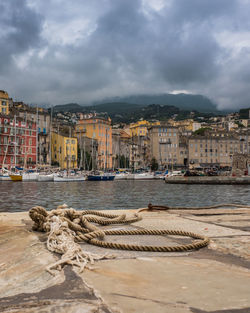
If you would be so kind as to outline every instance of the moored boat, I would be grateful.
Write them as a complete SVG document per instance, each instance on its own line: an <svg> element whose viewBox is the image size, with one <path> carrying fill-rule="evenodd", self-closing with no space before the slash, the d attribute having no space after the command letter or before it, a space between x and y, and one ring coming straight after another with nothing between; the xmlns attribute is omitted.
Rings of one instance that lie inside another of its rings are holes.
<svg viewBox="0 0 250 313"><path fill-rule="evenodd" d="M9 174L10 177L12 181L22 181L22 175L20 174Z"/></svg>
<svg viewBox="0 0 250 313"><path fill-rule="evenodd" d="M91 174L87 176L87 180L92 181L113 181L115 179L115 175L111 173L100 173L98 174Z"/></svg>
<svg viewBox="0 0 250 313"><path fill-rule="evenodd" d="M45 174L39 173L38 180L38 181L42 182L40 181L54 181L54 174Z"/></svg>
<svg viewBox="0 0 250 313"><path fill-rule="evenodd" d="M121 172L123 173L119 173L115 174L115 178L113 179L118 180L127 180L129 176L129 173L125 172Z"/></svg>
<svg viewBox="0 0 250 313"><path fill-rule="evenodd" d="M143 172L141 173L135 173L134 175L134 179L137 180L148 180L155 179L154 173L148 172Z"/></svg>
<svg viewBox="0 0 250 313"><path fill-rule="evenodd" d="M54 175L54 182L75 182L84 181L86 180L86 176L82 175L74 175L68 176L58 175Z"/></svg>
<svg viewBox="0 0 250 313"><path fill-rule="evenodd" d="M23 173L22 174L22 181L37 181L38 179L39 173L35 172L25 172Z"/></svg>

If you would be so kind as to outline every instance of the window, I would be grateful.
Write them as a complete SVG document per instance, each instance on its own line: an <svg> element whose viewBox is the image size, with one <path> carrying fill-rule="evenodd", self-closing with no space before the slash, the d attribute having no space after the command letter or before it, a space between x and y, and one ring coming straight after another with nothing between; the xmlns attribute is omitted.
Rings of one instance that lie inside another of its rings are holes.
<svg viewBox="0 0 250 313"><path fill-rule="evenodd" d="M2 113L6 113L6 108L2 108Z"/></svg>
<svg viewBox="0 0 250 313"><path fill-rule="evenodd" d="M2 101L2 105L5 106L7 105L6 101Z"/></svg>

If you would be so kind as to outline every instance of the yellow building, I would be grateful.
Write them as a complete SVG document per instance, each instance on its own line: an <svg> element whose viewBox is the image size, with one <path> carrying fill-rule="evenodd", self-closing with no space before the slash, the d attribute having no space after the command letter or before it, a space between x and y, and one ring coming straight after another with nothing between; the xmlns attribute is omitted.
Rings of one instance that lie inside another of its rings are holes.
<svg viewBox="0 0 250 313"><path fill-rule="evenodd" d="M97 140L98 144L98 154L97 159L98 157L97 164L99 169L112 169L112 133L111 120L110 118L106 118L90 115L86 116L79 120L76 126L76 132L86 137Z"/></svg>
<svg viewBox="0 0 250 313"><path fill-rule="evenodd" d="M130 134L132 137L137 136L147 136L148 132L148 127L155 125L159 125L160 123L161 122L157 122L151 123L145 120L144 120L129 124Z"/></svg>
<svg viewBox="0 0 250 313"><path fill-rule="evenodd" d="M77 166L77 138L66 137L53 132L52 132L51 136L52 160L52 164L58 163L60 168L65 169L76 168Z"/></svg>
<svg viewBox="0 0 250 313"><path fill-rule="evenodd" d="M176 127L180 128L187 131L193 131L193 123L194 123L193 119L184 119L186 120L174 121L173 126Z"/></svg>
<svg viewBox="0 0 250 313"><path fill-rule="evenodd" d="M0 90L0 114L9 114L9 98L8 93L2 90Z"/></svg>

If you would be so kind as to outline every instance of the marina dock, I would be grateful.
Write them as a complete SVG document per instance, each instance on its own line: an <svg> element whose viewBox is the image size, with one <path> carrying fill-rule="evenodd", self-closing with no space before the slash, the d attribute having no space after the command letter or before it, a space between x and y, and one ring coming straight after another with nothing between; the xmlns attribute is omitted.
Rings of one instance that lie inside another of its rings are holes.
<svg viewBox="0 0 250 313"><path fill-rule="evenodd" d="M249 185L250 183L250 176L232 177L234 176L186 176L188 177L182 176L173 176L171 177L166 177L165 179L165 183L170 184L203 184L218 185L216 184L225 185Z"/></svg>
<svg viewBox="0 0 250 313"><path fill-rule="evenodd" d="M249 209L239 208L220 208L222 209L196 210L146 211L141 213L143 219L131 225L121 225L105 226L110 228L139 229L179 229L197 233L211 239L209 246L196 251L164 253L112 250L102 248L87 244L80 245L85 251L101 254L108 252L114 254L116 258L108 260L96 261L91 270L86 269L80 275L75 268L67 265L53 277L46 270L46 266L58 260L58 255L48 251L46 247L46 233L32 231L32 222L27 212L17 213L0 213L0 311L9 313L58 312L62 313L93 312L105 313L114 312L176 312L180 313L189 312L197 313L220 312L250 312L250 299L249 295L250 285L250 229L249 225L250 213ZM112 236L112 241L139 244L155 245L187 243L189 239L182 239L178 237L150 236ZM114 214L125 213L131 215L133 210L116 210Z"/></svg>

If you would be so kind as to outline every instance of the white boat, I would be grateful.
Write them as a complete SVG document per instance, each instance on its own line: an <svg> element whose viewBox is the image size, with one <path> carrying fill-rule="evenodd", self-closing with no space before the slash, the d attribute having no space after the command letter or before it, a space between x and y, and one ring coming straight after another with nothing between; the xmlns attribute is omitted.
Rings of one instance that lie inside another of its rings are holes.
<svg viewBox="0 0 250 313"><path fill-rule="evenodd" d="M0 174L0 181L10 181L11 179L9 175L10 174L5 173L1 173L3 174Z"/></svg>
<svg viewBox="0 0 250 313"><path fill-rule="evenodd" d="M71 182L84 181L86 180L86 176L82 175L78 175L66 176L58 175L54 175L54 182Z"/></svg>
<svg viewBox="0 0 250 313"><path fill-rule="evenodd" d="M10 174L12 173L8 170L4 168L3 167L0 171L0 181L10 181L11 179L9 175Z"/></svg>
<svg viewBox="0 0 250 313"><path fill-rule="evenodd" d="M129 173L117 173L116 175L115 173L115 178L113 179L118 180L127 180L129 176Z"/></svg>
<svg viewBox="0 0 250 313"><path fill-rule="evenodd" d="M134 179L137 180L150 180L155 179L154 173L146 172L142 172L144 173L135 173L134 175Z"/></svg>
<svg viewBox="0 0 250 313"><path fill-rule="evenodd" d="M54 174L44 174L40 173L39 172L38 181L54 181Z"/></svg>
<svg viewBox="0 0 250 313"><path fill-rule="evenodd" d="M39 173L35 172L32 172L28 173L24 172L23 174L22 172L22 181L37 181L38 179Z"/></svg>

